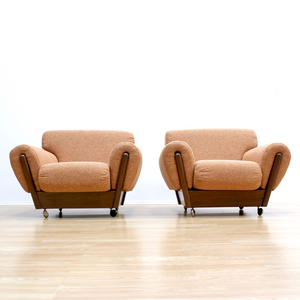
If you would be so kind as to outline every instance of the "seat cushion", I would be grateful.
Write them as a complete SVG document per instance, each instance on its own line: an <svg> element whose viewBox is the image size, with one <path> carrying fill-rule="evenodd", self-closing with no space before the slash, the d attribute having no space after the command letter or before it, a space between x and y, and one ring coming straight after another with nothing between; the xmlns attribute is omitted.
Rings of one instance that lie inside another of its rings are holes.
<svg viewBox="0 0 300 300"><path fill-rule="evenodd" d="M259 188L261 184L262 176L262 172L260 167L258 163L246 161L234 160L200 160L195 163L193 188L197 189L206 190L255 190Z"/></svg>
<svg viewBox="0 0 300 300"><path fill-rule="evenodd" d="M53 163L42 166L39 171L38 178L41 189L46 192L95 192L99 191L101 192L110 190L110 173L108 164L99 162L65 162L61 163Z"/></svg>

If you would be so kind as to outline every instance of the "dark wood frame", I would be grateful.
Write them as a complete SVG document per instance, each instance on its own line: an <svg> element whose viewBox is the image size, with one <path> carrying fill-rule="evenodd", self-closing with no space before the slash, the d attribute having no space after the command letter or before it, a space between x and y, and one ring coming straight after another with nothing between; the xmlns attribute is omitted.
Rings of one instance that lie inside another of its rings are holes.
<svg viewBox="0 0 300 300"><path fill-rule="evenodd" d="M282 159L282 153L276 153L266 188L266 189L235 191L237 190L204 190L188 189L185 171L182 157L180 152L175 152L175 159L181 187L181 190L175 191L179 206L181 203L185 208L192 208L193 212L195 207L240 207L240 210L247 206L257 206L261 215L262 209L259 207L266 207L268 203L279 169Z"/></svg>
<svg viewBox="0 0 300 300"><path fill-rule="evenodd" d="M111 208L111 217L116 215L120 204L123 205L125 200L126 192L122 190L125 179L125 176L129 159L129 153L125 152L122 155L116 189L105 192L49 192L37 191L32 175L28 161L25 154L20 154L20 160L27 184L30 192L36 209L44 209L45 212L47 208L55 208L60 209L60 217L62 208ZM47 217L47 214L43 216Z"/></svg>

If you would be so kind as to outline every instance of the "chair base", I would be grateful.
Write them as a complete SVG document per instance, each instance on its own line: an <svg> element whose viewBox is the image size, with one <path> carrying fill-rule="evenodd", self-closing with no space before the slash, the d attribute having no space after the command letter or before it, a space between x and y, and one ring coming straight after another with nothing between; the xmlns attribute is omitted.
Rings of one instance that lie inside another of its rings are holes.
<svg viewBox="0 0 300 300"><path fill-rule="evenodd" d="M35 209L44 209L43 214L45 218L48 218L49 214L46 209L59 209L59 217L62 218L62 208L66 209L70 209L79 208L79 209L86 208L111 208L110 214L113 218L117 215L118 211L118 207L113 207L115 198L116 190L112 190L107 192L74 192L56 193L36 192L39 200L39 206ZM120 204L123 205L125 198L126 192L122 191Z"/></svg>
<svg viewBox="0 0 300 300"><path fill-rule="evenodd" d="M69 192L59 193L41 192L37 192L38 197L39 201L40 207L36 207L37 209L42 208L54 208L58 209L63 208L117 208L119 207L114 207L114 202L116 191L114 190L104 192ZM124 197L126 192L122 191L122 198Z"/></svg>
<svg viewBox="0 0 300 300"><path fill-rule="evenodd" d="M188 192L190 202L187 204L184 200L184 196L182 190L176 191L177 200L179 205L183 204L185 213L187 212L187 208L191 208L191 214L194 218L195 212L194 208L199 207L239 207L239 215L243 215L243 207L258 207L258 215L262 215L263 210L262 210L261 206L267 206L267 203L264 203L265 195L266 191L261 189L252 191L234 191L230 190L220 191L207 191L190 189Z"/></svg>
<svg viewBox="0 0 300 300"><path fill-rule="evenodd" d="M282 154L278 152L275 156L266 189L261 189L248 191L242 190L213 190L209 191L205 190L188 189L181 152L175 152L175 159L177 167L178 175L181 187L181 190L175 191L178 203L184 205L186 212L186 208L191 208L192 217L195 215L194 207L240 207L241 211L243 207L250 206L254 206L258 207L258 214L261 215L263 211L259 206L267 206L278 172L282 159Z"/></svg>
<svg viewBox="0 0 300 300"><path fill-rule="evenodd" d="M260 189L252 191L234 191L230 190L220 191L210 191L196 190L192 189L188 191L190 203L185 203L183 194L182 190L176 191L177 198L179 204L183 204L186 208L203 207L240 207L255 206L257 207L262 206L266 206L263 202L265 194L265 190Z"/></svg>

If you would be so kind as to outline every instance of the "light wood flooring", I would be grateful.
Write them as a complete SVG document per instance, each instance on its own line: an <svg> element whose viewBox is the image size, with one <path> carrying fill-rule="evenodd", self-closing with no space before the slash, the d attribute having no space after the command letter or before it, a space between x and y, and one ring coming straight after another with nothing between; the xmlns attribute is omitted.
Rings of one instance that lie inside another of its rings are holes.
<svg viewBox="0 0 300 300"><path fill-rule="evenodd" d="M244 216L239 216L237 208L196 209L196 216L184 215L182 207L177 205L126 205L120 208L118 217L110 218L108 209L86 210L63 210L64 218L58 218L58 210L48 210L50 214L49 219L43 219L42 210L35 210L33 206L0 206L0 299L83 299L259 299L300 299L300 204L273 203L270 201L269 207L265 208L263 216L259 217L255 208L245 208Z"/></svg>

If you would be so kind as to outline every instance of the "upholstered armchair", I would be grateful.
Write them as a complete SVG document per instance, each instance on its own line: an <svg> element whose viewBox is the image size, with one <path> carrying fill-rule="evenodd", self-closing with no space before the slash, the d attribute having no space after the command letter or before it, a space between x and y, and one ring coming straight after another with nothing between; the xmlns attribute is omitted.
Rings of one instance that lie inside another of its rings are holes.
<svg viewBox="0 0 300 300"><path fill-rule="evenodd" d="M123 131L89 130L60 130L44 132L42 139L42 148L26 145L19 145L10 152L10 159L13 170L20 184L26 192L30 192L36 209L44 209L43 213L45 218L49 216L47 208L56 208L60 210L59 214L61 218L63 208L110 208L110 215L113 217L117 215L119 204L124 205L126 192L131 191L137 182L142 167L142 153L134 143L134 137L132 133Z"/></svg>
<svg viewBox="0 0 300 300"><path fill-rule="evenodd" d="M291 155L288 147L280 143L274 143L257 147L257 137L254 131L243 129L195 129L191 130L176 130L167 132L165 138L165 146L162 151L159 160L160 169L168 189L175 190L178 203L183 205L185 210L191 207L191 215L195 215L194 207L239 207L242 215L244 206L252 206L257 207L259 216L263 213L263 207L267 207L271 192L277 188L285 174L290 163Z"/></svg>

